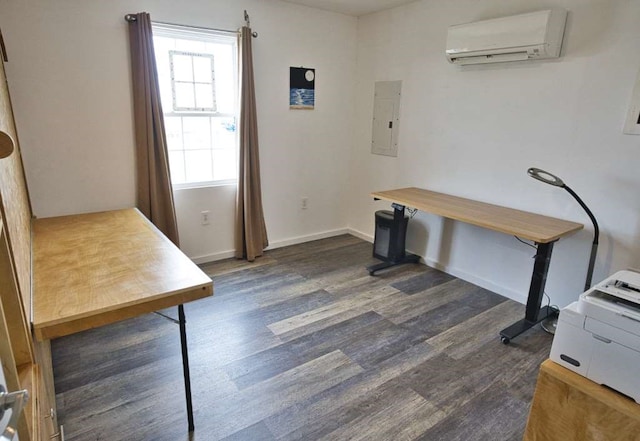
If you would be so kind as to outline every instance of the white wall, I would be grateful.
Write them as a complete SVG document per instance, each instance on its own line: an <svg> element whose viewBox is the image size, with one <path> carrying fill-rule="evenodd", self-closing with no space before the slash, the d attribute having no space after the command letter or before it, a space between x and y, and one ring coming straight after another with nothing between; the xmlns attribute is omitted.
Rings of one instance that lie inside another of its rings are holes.
<svg viewBox="0 0 640 441"><path fill-rule="evenodd" d="M343 190L347 177L353 112L352 87L355 71L357 22L355 18L272 0L190 0L185 2L141 0L97 1L0 0L0 23L9 54L7 70L34 213L40 217L104 210L133 206L135 202L134 159L128 32L123 15L147 10L152 20L215 28L236 29L243 24L243 10L248 9L253 29L260 35L254 41L254 53L265 215L271 243L277 245L344 231L346 224ZM199 261L228 255L233 246L233 218L235 187L217 187L209 189L181 190L175 193L182 249L189 255ZM317 101L314 111L290 111L288 107L289 66L316 67ZM207 226L200 225L200 211L210 210L214 220ZM308 197L310 207L304 211L299 208L301 197Z"/></svg>
<svg viewBox="0 0 640 441"><path fill-rule="evenodd" d="M133 138L127 32L123 14L147 10L155 20L230 29L241 26L242 10L248 9L259 37L254 43L265 214L271 242L280 245L340 232L347 227L364 236L373 235L374 211L388 206L369 197L371 191L413 185L585 223L586 230L556 243L546 290L560 307L575 299L584 284L592 230L587 217L567 193L526 177L526 169L534 165L560 175L593 209L603 230L594 281L625 267L640 267L640 173L640 137L621 134L640 58L637 43L640 39L640 2L633 0L477 0L423 1L357 19L272 0L92 1L0 0L0 22L11 59L7 68L35 214L40 217L131 206L134 202ZM524 302L530 278L533 251L509 236L419 213L409 229L409 248L452 273ZM553 7L564 7L570 11L562 58L558 60L460 68L448 64L443 55L447 25ZM218 188L175 192L183 250L199 261L227 255L232 246L234 188ZM403 88L398 159L369 154L374 81L403 80ZM317 68L317 103L314 111L289 111L287 103L288 67L304 65ZM199 226L199 212L210 209L215 222L208 226ZM309 210L298 207L302 196L309 197Z"/></svg>
<svg viewBox="0 0 640 441"><path fill-rule="evenodd" d="M546 290L554 303L563 306L576 299L583 289L593 231L588 217L568 193L529 178L525 171L533 165L558 175L582 197L595 214L602 230L594 283L616 270L640 266L640 172L640 137L621 134L635 78L640 68L640 2L627 0L567 0L545 1L515 0L463 0L445 1L423 1L360 18L358 25L358 46L356 136L350 167L349 226L367 236L373 235L374 210L388 208L385 202L375 202L368 196L371 191L407 186L416 186L584 223L587 230L559 241L555 246ZM420 213L414 219L408 235L408 248L450 272L524 302L530 281L534 251L509 236ZM562 6L570 11L562 58L552 61L528 62L460 68L447 63L444 54L447 25ZM374 81L403 80L398 158L370 154L371 123Z"/></svg>

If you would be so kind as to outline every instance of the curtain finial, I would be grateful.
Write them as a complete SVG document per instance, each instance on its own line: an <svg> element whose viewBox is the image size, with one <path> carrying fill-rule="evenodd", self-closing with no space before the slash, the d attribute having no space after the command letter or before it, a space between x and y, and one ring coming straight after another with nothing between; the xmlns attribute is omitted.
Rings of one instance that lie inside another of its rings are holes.
<svg viewBox="0 0 640 441"><path fill-rule="evenodd" d="M250 19L248 14L246 10L244 10L244 20L246 24L246 27L250 28Z"/></svg>

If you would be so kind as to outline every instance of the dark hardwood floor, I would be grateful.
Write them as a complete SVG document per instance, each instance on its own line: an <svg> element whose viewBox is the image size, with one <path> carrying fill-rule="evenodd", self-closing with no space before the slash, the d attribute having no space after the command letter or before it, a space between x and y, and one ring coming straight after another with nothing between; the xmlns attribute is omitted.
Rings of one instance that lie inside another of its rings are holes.
<svg viewBox="0 0 640 441"><path fill-rule="evenodd" d="M552 337L537 327L506 346L500 343L498 331L523 316L525 306L423 265L404 265L370 277L364 266L373 263L370 244L347 235L269 251L253 264L229 259L202 267L214 279L214 297L184 305L186 309L196 431L188 437L178 326L155 313L52 341L59 422L65 425L66 440L325 440L514 440L521 440L540 362L548 357ZM164 313L178 316L173 309Z"/></svg>

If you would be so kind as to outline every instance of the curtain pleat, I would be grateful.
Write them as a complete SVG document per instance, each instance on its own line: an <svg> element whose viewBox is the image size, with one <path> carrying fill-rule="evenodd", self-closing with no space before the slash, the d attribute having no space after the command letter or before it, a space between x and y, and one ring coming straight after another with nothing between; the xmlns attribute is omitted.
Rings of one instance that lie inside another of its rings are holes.
<svg viewBox="0 0 640 441"><path fill-rule="evenodd" d="M130 45L132 72L134 115L136 147L137 193L137 208L175 244L179 245L178 231L171 183L167 148L153 43L153 36L150 15L144 12L135 14L136 20L129 22Z"/></svg>
<svg viewBox="0 0 640 441"><path fill-rule="evenodd" d="M239 126L240 130L239 175L236 203L235 244L235 254L237 258L244 258L250 261L263 254L263 250L268 246L268 241L262 203L260 175L257 120L252 53L252 33L250 28L243 26L240 36L241 81L240 118Z"/></svg>

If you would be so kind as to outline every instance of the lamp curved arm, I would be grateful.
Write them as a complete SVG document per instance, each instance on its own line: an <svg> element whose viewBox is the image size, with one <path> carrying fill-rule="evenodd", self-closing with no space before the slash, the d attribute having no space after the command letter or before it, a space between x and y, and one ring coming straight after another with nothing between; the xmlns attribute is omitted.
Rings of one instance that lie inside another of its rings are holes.
<svg viewBox="0 0 640 441"><path fill-rule="evenodd" d="M599 227L597 221L595 217L591 211L577 194L569 187L565 185L564 187L566 191L568 191L577 201L587 214L592 222L594 227L594 243L597 244L599 235Z"/></svg>
<svg viewBox="0 0 640 441"><path fill-rule="evenodd" d="M563 188L573 196L589 217L592 222L594 229L594 235L587 274L585 284L585 291L590 289L592 277L599 241L599 227L595 217L591 211L578 195L558 177L553 174L537 168L532 167L527 170L528 175L538 180L547 184Z"/></svg>
<svg viewBox="0 0 640 441"><path fill-rule="evenodd" d="M577 194L569 187L565 185L564 189L572 195L588 215L593 224L594 230L594 238L592 243L592 247L586 279L585 284L585 291L591 288L591 283L593 271L595 264L595 260L597 252L599 240L599 227L595 217L591 211Z"/></svg>
<svg viewBox="0 0 640 441"><path fill-rule="evenodd" d="M549 172L536 168L532 167L527 170L528 175L538 180L550 185L561 187L565 187L563 180Z"/></svg>

